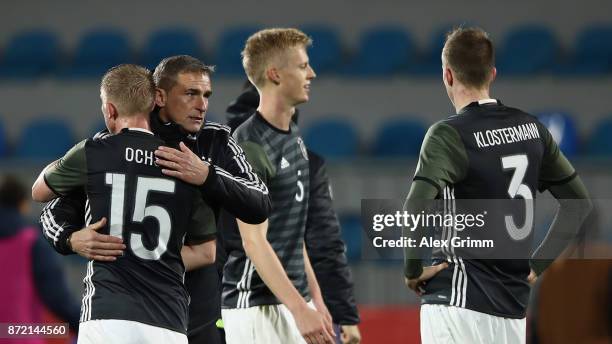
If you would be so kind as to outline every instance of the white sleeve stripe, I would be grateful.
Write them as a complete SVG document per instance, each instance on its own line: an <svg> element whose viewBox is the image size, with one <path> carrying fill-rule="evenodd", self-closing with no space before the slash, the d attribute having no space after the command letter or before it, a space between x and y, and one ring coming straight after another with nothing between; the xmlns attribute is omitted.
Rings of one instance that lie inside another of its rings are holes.
<svg viewBox="0 0 612 344"><path fill-rule="evenodd" d="M41 223L43 226L45 236L51 239L53 239L56 232L53 228L49 222L47 218L46 211L42 211L44 212L41 215Z"/></svg>
<svg viewBox="0 0 612 344"><path fill-rule="evenodd" d="M217 173L218 174L225 177L240 183L246 186L247 188L262 192L265 195L269 194L268 193L268 188L264 185L266 184L249 181L243 178L236 177L219 168L215 166Z"/></svg>
<svg viewBox="0 0 612 344"><path fill-rule="evenodd" d="M46 220L46 224L44 225L45 229L47 232L49 237L53 239L54 243L58 240L59 236L61 233L65 228L60 226L56 223L54 218L52 214L49 210L46 210L43 214L44 220Z"/></svg>

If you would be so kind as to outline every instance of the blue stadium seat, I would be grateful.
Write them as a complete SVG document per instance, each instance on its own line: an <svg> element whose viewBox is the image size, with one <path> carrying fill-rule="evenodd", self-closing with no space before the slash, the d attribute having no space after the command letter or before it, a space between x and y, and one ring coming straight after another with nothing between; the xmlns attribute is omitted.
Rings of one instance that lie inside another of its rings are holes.
<svg viewBox="0 0 612 344"><path fill-rule="evenodd" d="M33 120L30 124L26 126L22 133L16 148L16 157L23 158L36 158L55 159L62 156L76 143L69 127L64 121L56 119L58 116L48 116L43 118Z"/></svg>
<svg viewBox="0 0 612 344"><path fill-rule="evenodd" d="M409 115L403 115L393 119L389 120L384 123L378 131L372 149L372 154L376 157L394 157L398 158L405 157L414 157L418 156L422 142L426 132L426 127L419 121L411 119Z"/></svg>
<svg viewBox="0 0 612 344"><path fill-rule="evenodd" d="M8 42L4 49L4 53L0 58L0 77L7 78L31 78L38 77L48 72L57 67L60 57L60 51L58 38L54 33L42 30L21 32L17 34Z"/></svg>
<svg viewBox="0 0 612 344"><path fill-rule="evenodd" d="M583 30L577 37L573 51L567 58L554 69L559 75L576 76L595 76L612 72L612 26L595 26Z"/></svg>
<svg viewBox="0 0 612 344"><path fill-rule="evenodd" d="M216 74L221 76L236 77L246 77L242 64L241 53L244 47L245 43L249 36L259 30L256 26L241 26L228 29L222 33L217 43L217 47L216 56L213 62L217 65Z"/></svg>
<svg viewBox="0 0 612 344"><path fill-rule="evenodd" d="M324 73L334 72L338 66L340 66L343 61L343 53L340 39L337 33L333 28L323 25L309 25L301 28L303 32L310 36L313 39L313 43L312 47L308 49L310 64L314 69L317 74Z"/></svg>
<svg viewBox="0 0 612 344"><path fill-rule="evenodd" d="M436 76L440 77L442 72L441 61L441 54L446 38L446 34L450 31L452 27L446 26L438 30L429 36L429 43L425 52L420 55L417 63L410 64L408 67L410 74L420 76Z"/></svg>
<svg viewBox="0 0 612 344"><path fill-rule="evenodd" d="M553 33L547 28L541 26L534 25L517 28L509 32L503 43L496 65L499 73L503 75L527 75L541 73L551 70L553 65L559 58L559 45L557 40Z"/></svg>
<svg viewBox="0 0 612 344"><path fill-rule="evenodd" d="M135 63L134 59L132 55L128 39L124 33L113 29L98 29L87 33L80 39L69 66L60 73L60 76L70 78L101 78L104 73L111 67L124 63Z"/></svg>
<svg viewBox="0 0 612 344"><path fill-rule="evenodd" d="M4 127L3 123L0 119L0 158L7 156L8 152L8 144Z"/></svg>
<svg viewBox="0 0 612 344"><path fill-rule="evenodd" d="M586 153L591 156L612 158L612 116L602 120L597 124L588 141L586 149Z"/></svg>
<svg viewBox="0 0 612 344"><path fill-rule="evenodd" d="M189 29L179 28L166 28L155 32L150 35L143 49L140 54L141 58L141 63L152 71L163 58L176 55L190 55L199 59L203 57L202 51L200 47L199 39L197 34Z"/></svg>
<svg viewBox="0 0 612 344"><path fill-rule="evenodd" d="M358 135L351 123L339 118L322 120L315 123L309 127L304 136L307 147L320 154L329 160L355 157L357 153L359 144Z"/></svg>
<svg viewBox="0 0 612 344"><path fill-rule="evenodd" d="M359 45L356 55L352 58L350 63L343 69L348 75L367 76L388 76L401 71L410 64L414 63L416 56L416 49L412 38L408 32L401 27L378 27L365 31L360 38Z"/></svg>
<svg viewBox="0 0 612 344"><path fill-rule="evenodd" d="M538 118L548 129L564 154L569 157L573 156L579 151L579 141L578 134L575 122L572 116L566 113L558 111L545 111L538 114Z"/></svg>
<svg viewBox="0 0 612 344"><path fill-rule="evenodd" d="M354 262L361 259L362 245L362 239L363 233L361 221L359 215L340 215L341 236L346 246L346 257L349 262Z"/></svg>

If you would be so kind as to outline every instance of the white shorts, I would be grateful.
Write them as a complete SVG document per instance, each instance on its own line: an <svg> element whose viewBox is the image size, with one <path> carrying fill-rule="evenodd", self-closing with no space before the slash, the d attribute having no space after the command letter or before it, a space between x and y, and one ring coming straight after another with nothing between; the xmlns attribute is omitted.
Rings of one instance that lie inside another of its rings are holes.
<svg viewBox="0 0 612 344"><path fill-rule="evenodd" d="M292 315L285 305L272 305L254 306L249 308L233 309L222 309L222 315L227 344L304 344L306 343L299 331ZM308 306L315 308L310 301Z"/></svg>
<svg viewBox="0 0 612 344"><path fill-rule="evenodd" d="M423 344L432 344L451 343L462 344L466 343L475 344L522 344L526 343L526 319L515 319L499 317L454 306L426 304L421 306L420 319L421 340Z"/></svg>
<svg viewBox="0 0 612 344"><path fill-rule="evenodd" d="M136 321L103 319L105 320L90 320L85 322L81 322L79 326L78 344L106 344L110 343L117 344L137 344L148 343L171 344L188 344L188 340L186 335L178 332L163 328L145 324Z"/></svg>

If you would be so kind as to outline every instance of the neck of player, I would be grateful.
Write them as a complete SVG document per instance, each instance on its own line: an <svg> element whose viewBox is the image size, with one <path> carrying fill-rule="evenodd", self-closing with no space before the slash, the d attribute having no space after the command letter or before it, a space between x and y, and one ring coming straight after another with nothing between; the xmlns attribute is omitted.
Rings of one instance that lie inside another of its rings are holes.
<svg viewBox="0 0 612 344"><path fill-rule="evenodd" d="M453 95L453 103L455 107L457 113L466 106L473 102L476 102L483 99L489 99L490 97L488 88L480 89L469 88L462 86L456 90Z"/></svg>
<svg viewBox="0 0 612 344"><path fill-rule="evenodd" d="M148 114L139 114L126 117L121 117L117 118L114 132L115 134L119 132L125 128L136 128L145 129L151 131L149 123Z"/></svg>
<svg viewBox="0 0 612 344"><path fill-rule="evenodd" d="M264 119L277 128L285 131L289 130L292 117L295 112L295 106L290 104L277 94L273 93L268 94L264 93L260 95L260 103L257 109Z"/></svg>

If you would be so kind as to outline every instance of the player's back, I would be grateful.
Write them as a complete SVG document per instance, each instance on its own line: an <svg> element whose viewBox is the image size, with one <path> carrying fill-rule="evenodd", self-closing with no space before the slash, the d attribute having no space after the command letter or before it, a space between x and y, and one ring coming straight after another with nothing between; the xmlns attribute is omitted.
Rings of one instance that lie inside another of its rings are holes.
<svg viewBox="0 0 612 344"><path fill-rule="evenodd" d="M488 211L484 229L480 229L481 238L493 239L494 248L488 249L464 249L451 246L434 251L434 261L449 261L450 268L443 271L428 283L422 302L448 304L494 315L512 318L523 318L529 295L529 288L526 278L529 273L528 254L531 244L533 224L533 203L529 201L534 199L540 183L541 166L546 156L546 141L550 134L534 117L520 110L504 106L498 100L485 103L472 102L458 114L436 124L433 132L436 140L443 141L453 156L446 187L439 192L439 197L445 199L445 210L454 214L465 214L479 206ZM460 232L455 228L446 227L436 234L442 239L479 235L477 228ZM482 252L481 259L466 259ZM510 209L510 214L516 214L518 208L520 215L508 217L506 210ZM415 178L420 174L427 179L427 174L422 169ZM509 251L515 256L507 256Z"/></svg>
<svg viewBox="0 0 612 344"><path fill-rule="evenodd" d="M511 199L508 189L515 169L520 174L521 183L529 186L532 199L538 187L539 172L544 152L544 145L540 135L541 125L536 118L520 110L499 104L484 104L472 103L459 114L451 117L444 122L453 127L460 136L467 155L468 163L464 178L459 182L453 184L455 198L484 199Z"/></svg>
<svg viewBox="0 0 612 344"><path fill-rule="evenodd" d="M107 216L107 225L102 231L107 234L123 238L126 248L123 255L113 262L89 262L86 276L81 321L97 319L119 319L136 321L185 333L187 322L188 296L183 283L184 268L180 254L199 196L197 190L180 181L163 175L156 164L154 150L165 143L149 132L132 129L125 129L119 133L99 140L87 140L84 144L87 174L86 190L87 196L86 222L91 222Z"/></svg>

